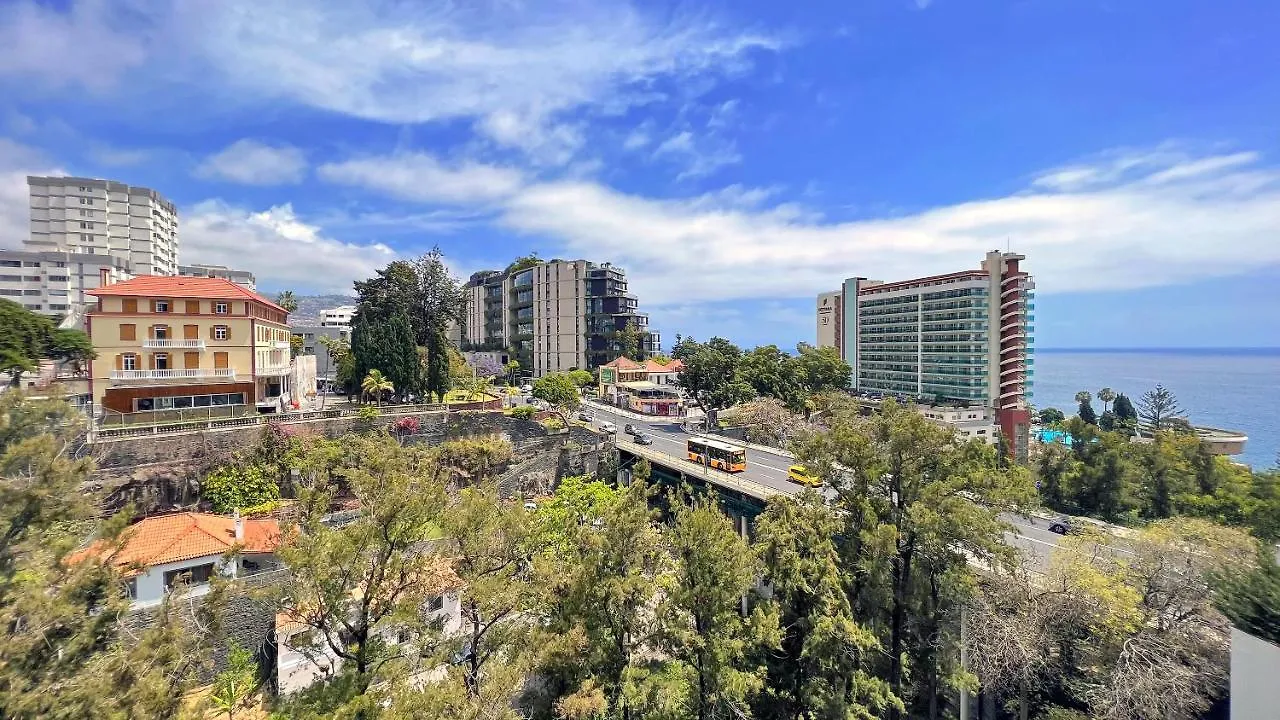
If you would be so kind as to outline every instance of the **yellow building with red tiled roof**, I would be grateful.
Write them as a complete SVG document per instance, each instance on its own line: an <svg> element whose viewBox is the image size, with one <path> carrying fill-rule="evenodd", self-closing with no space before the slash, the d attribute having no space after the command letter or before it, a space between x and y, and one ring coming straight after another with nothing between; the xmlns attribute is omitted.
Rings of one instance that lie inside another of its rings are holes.
<svg viewBox="0 0 1280 720"><path fill-rule="evenodd" d="M254 292L223 278L142 276L89 291L98 301L88 313L86 327L98 356L92 363L90 387L96 409L107 423L145 412L158 418L222 416L251 412L255 407L274 411L283 409L290 400L290 335L286 310Z"/></svg>

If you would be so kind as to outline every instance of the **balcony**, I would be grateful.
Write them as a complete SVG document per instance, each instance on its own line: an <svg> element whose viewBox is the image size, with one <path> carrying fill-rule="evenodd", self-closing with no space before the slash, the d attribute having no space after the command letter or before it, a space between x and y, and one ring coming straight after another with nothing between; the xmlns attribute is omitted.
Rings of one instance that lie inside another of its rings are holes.
<svg viewBox="0 0 1280 720"><path fill-rule="evenodd" d="M148 338L144 340L143 347L149 349L170 349L205 350L206 346L204 339L170 339Z"/></svg>
<svg viewBox="0 0 1280 720"><path fill-rule="evenodd" d="M255 369L256 376L261 377L273 377L284 376L290 374L292 370L290 365L271 365L267 366L260 366Z"/></svg>
<svg viewBox="0 0 1280 720"><path fill-rule="evenodd" d="M112 370L110 376L111 380L130 381L161 380L179 380L212 378L235 379L237 374L233 368L189 368L185 369L120 370Z"/></svg>
<svg viewBox="0 0 1280 720"><path fill-rule="evenodd" d="M270 343L271 347L276 350L291 350L291 345L290 341L274 341Z"/></svg>

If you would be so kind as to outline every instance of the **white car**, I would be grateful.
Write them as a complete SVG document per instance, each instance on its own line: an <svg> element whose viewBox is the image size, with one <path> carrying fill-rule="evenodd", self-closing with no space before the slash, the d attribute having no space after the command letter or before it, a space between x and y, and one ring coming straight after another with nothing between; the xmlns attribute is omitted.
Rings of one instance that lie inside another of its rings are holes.
<svg viewBox="0 0 1280 720"><path fill-rule="evenodd" d="M617 430L616 425L611 422L606 421L602 421L599 425L600 431L609 434L616 434Z"/></svg>
<svg viewBox="0 0 1280 720"><path fill-rule="evenodd" d="M521 393L527 394L532 393L533 389L531 385L525 384L527 385L522 385L519 389Z"/></svg>

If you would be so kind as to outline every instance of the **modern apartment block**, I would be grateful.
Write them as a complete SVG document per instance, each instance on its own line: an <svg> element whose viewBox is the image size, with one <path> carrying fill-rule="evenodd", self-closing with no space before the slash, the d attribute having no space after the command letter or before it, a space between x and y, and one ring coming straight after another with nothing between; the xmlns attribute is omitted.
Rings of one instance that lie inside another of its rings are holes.
<svg viewBox="0 0 1280 720"><path fill-rule="evenodd" d="M1025 458L1030 419L1027 403L1033 383L1033 335L1034 283L1020 265L1023 255L995 251L987 253L979 269L888 283L857 277L846 279L841 290L820 294L817 299L818 346L837 347L853 370L854 389L860 392L954 401L989 407L1017 458Z"/></svg>
<svg viewBox="0 0 1280 720"><path fill-rule="evenodd" d="M195 264L191 265L180 265L178 269L178 275L185 277L221 278L229 280L250 290L256 290L256 279L253 273L248 271L231 269L220 265Z"/></svg>
<svg viewBox="0 0 1280 720"><path fill-rule="evenodd" d="M128 262L135 275L178 275L178 216L175 206L156 191L109 180L72 177L49 177L27 176L30 204L30 234L25 248L32 251L56 251L116 257Z"/></svg>
<svg viewBox="0 0 1280 720"><path fill-rule="evenodd" d="M233 415L251 411L272 412L283 410L291 398L290 332L285 309L224 278L194 278L142 276L89 291L98 303L88 312L86 327L98 355L91 367L90 393L105 422L123 421L133 413L171 411L171 415Z"/></svg>
<svg viewBox="0 0 1280 720"><path fill-rule="evenodd" d="M605 364L620 354L618 334L631 323L641 335L641 350L647 353L658 351L660 336L648 327L648 315L637 311L638 299L628 291L624 271L609 264L598 265L584 260L554 260L508 272L484 271L473 274L466 285L469 295L466 321L462 330L462 346L469 350L497 350L510 348L521 365L535 376L576 368L587 368Z"/></svg>
<svg viewBox="0 0 1280 720"><path fill-rule="evenodd" d="M98 287L128 279L133 276L128 261L115 256L51 251L39 252L16 250L0 250L0 297L22 304L26 309L46 315L64 317L73 313L77 308L94 301L85 293Z"/></svg>
<svg viewBox="0 0 1280 720"><path fill-rule="evenodd" d="M355 305L346 305L333 308L320 310L320 325L323 327L330 327L344 329L349 332L356 309Z"/></svg>

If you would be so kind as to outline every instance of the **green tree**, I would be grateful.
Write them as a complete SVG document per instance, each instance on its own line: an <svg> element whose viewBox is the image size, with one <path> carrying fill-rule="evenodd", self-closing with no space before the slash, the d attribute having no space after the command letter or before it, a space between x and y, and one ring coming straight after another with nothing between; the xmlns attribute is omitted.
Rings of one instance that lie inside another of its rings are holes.
<svg viewBox="0 0 1280 720"><path fill-rule="evenodd" d="M852 370L849 364L840 357L839 350L833 347L818 348L806 343L799 343L795 360L801 383L808 395L826 392L845 391L852 385Z"/></svg>
<svg viewBox="0 0 1280 720"><path fill-rule="evenodd" d="M1217 608L1229 618L1235 627L1254 636L1275 644L1280 644L1280 568L1273 553L1265 551L1260 552L1254 567L1244 571L1239 568L1225 568L1213 574L1211 578L1215 587L1214 602Z"/></svg>
<svg viewBox="0 0 1280 720"><path fill-rule="evenodd" d="M641 346L643 335L638 328L634 320L629 319L621 330L616 332L616 341L615 345L619 353L623 356L636 361L641 361L645 358Z"/></svg>
<svg viewBox="0 0 1280 720"><path fill-rule="evenodd" d="M445 507L444 485L430 480L436 473L432 454L409 447L402 447L387 435L347 435L343 440L343 456L331 479L317 473L299 493L297 522L284 534L285 541L276 553L291 571L291 581L278 598L279 610L310 629L312 643L340 658L352 676L352 694L363 695L371 685L414 656L438 652L439 631L422 617L421 608L431 599L450 589L448 562L431 550ZM324 522L340 486L337 480L360 503L361 513L351 522L338 526ZM393 629L406 641L392 646L382 639ZM309 464L313 467L329 465L328 455Z"/></svg>
<svg viewBox="0 0 1280 720"><path fill-rule="evenodd" d="M475 484L461 490L449 505L441 523L444 532L453 542L454 568L460 580L460 600L462 616L462 633L450 643L452 654L460 666L467 697L478 699L486 694L487 682L528 661L531 617L526 612L533 597L527 554L530 526L527 514L518 504L500 502L495 484L481 479ZM509 694L516 686L509 685Z"/></svg>
<svg viewBox="0 0 1280 720"><path fill-rule="evenodd" d="M550 373L534 381L532 396L549 403L567 427L569 423L569 414L578 408L581 402L578 387L570 375L566 373Z"/></svg>
<svg viewBox="0 0 1280 720"><path fill-rule="evenodd" d="M277 294L275 300L275 304L283 308L286 312L291 314L297 310L298 302L294 293L290 290L284 290Z"/></svg>
<svg viewBox="0 0 1280 720"><path fill-rule="evenodd" d="M207 636L189 631L168 600L155 610L154 622L142 632L122 633L122 621L131 602L122 590L124 579L110 557L119 545L127 518L123 514L100 524L94 499L83 494L94 463L77 455L84 429L83 416L61 401L31 400L16 390L0 394L0 628L4 628L4 640L0 644L0 718L175 717L184 693L191 687L209 649ZM213 625L220 594L216 585L195 615L206 628ZM71 555L88 544L89 551Z"/></svg>
<svg viewBox="0 0 1280 720"><path fill-rule="evenodd" d="M409 318L401 308L381 314L358 310L353 320L351 349L357 375L362 380L373 370L378 370L389 380L400 393L410 393L420 390L422 386L422 375L417 349L414 342Z"/></svg>
<svg viewBox="0 0 1280 720"><path fill-rule="evenodd" d="M229 651L227 667L214 678L209 696L210 702L219 713L225 713L228 720L234 720L235 713L246 705L258 687L258 666L252 652L241 647L233 642Z"/></svg>
<svg viewBox="0 0 1280 720"><path fill-rule="evenodd" d="M1183 411L1173 393L1158 383L1155 388L1144 393L1138 404L1138 416L1147 431L1154 432L1164 429L1173 419L1181 417Z"/></svg>
<svg viewBox="0 0 1280 720"><path fill-rule="evenodd" d="M708 498L673 502L674 521L666 539L675 564L674 579L661 610L665 651L680 663L690 681L692 706L687 716L701 719L742 716L747 698L762 687L762 672L747 666L746 659L758 640L752 624L741 615L744 597L751 589L760 570L757 560L728 517Z"/></svg>
<svg viewBox="0 0 1280 720"><path fill-rule="evenodd" d="M514 385L515 381L515 375L521 368L519 361L515 359L511 359L506 363L504 367L507 374L508 383Z"/></svg>
<svg viewBox="0 0 1280 720"><path fill-rule="evenodd" d="M1051 425L1063 422L1066 416L1062 411L1051 407L1042 409L1039 413L1039 422L1044 425Z"/></svg>
<svg viewBox="0 0 1280 720"><path fill-rule="evenodd" d="M749 383L742 379L740 369L742 358L741 350L729 341L718 337L714 337L705 343L699 343L691 338L684 338L678 341L673 349L673 357L683 362L684 368L678 375L678 384L689 393L708 415L711 422L715 423L715 415L718 411L749 399L756 393Z"/></svg>
<svg viewBox="0 0 1280 720"><path fill-rule="evenodd" d="M1087 398L1079 404L1077 416L1088 425L1097 425L1098 418L1090 402Z"/></svg>
<svg viewBox="0 0 1280 720"><path fill-rule="evenodd" d="M726 422L732 425L745 428L749 442L780 448L785 448L791 436L800 426L800 418L779 400L771 397L760 397L743 403L724 413L723 417Z"/></svg>
<svg viewBox="0 0 1280 720"><path fill-rule="evenodd" d="M366 375L361 383L362 392L367 395L371 395L375 397L378 405L381 405L382 398L384 393L394 392L395 386L391 380L387 378L378 369L372 369Z"/></svg>
<svg viewBox="0 0 1280 720"><path fill-rule="evenodd" d="M1104 387L1097 392L1096 398L1103 403L1103 409L1105 414L1110 408L1110 403L1116 399L1117 395L1110 387Z"/></svg>
<svg viewBox="0 0 1280 720"><path fill-rule="evenodd" d="M568 371L568 375L576 387L583 388L594 383L594 377L592 373L586 370L578 369Z"/></svg>
<svg viewBox="0 0 1280 720"><path fill-rule="evenodd" d="M518 257L509 264L504 271L504 275L514 273L537 266L545 262L534 252L526 256Z"/></svg>
<svg viewBox="0 0 1280 720"><path fill-rule="evenodd" d="M796 412L802 408L805 391L802 369L796 359L783 352L775 344L758 347L743 354L738 365L738 372L741 380L751 386L756 394L777 399Z"/></svg>
<svg viewBox="0 0 1280 720"><path fill-rule="evenodd" d="M228 465L213 471L204 478L201 489L201 497L211 505L215 513L226 514L238 509L252 507L280 498L280 489L276 481L262 465L251 464L243 466Z"/></svg>
<svg viewBox="0 0 1280 720"><path fill-rule="evenodd" d="M978 441L960 443L950 431L934 424L915 411L886 400L879 412L866 419L843 413L830 418L830 430L804 434L792 446L798 460L833 486L837 493L845 540L843 566L858 569L851 581L857 616L865 626L879 629L886 662L877 672L912 713L929 714L941 695L944 683L958 672L957 624L959 607L971 586L971 561L995 567L1014 564L1015 553L1004 541L1005 524L1000 513L1018 511L1035 505L1035 489L1025 469L1002 467L993 449Z"/></svg>
<svg viewBox="0 0 1280 720"><path fill-rule="evenodd" d="M1078 404L1089 403L1092 399L1092 394L1087 391L1078 391L1075 396L1075 400Z"/></svg>
<svg viewBox="0 0 1280 720"><path fill-rule="evenodd" d="M1118 421L1137 421L1137 414L1129 398L1125 394L1121 393L1116 396L1113 410L1116 415Z"/></svg>
<svg viewBox="0 0 1280 720"><path fill-rule="evenodd" d="M305 341L302 335L294 334L290 336L290 346L291 358L297 357L303 353L305 348Z"/></svg>
<svg viewBox="0 0 1280 720"><path fill-rule="evenodd" d="M21 374L35 371L41 359L48 356L55 333L55 327L49 318L30 311L18 303L5 299L0 299L0 372L11 373L11 382L15 387L19 385Z"/></svg>
<svg viewBox="0 0 1280 720"><path fill-rule="evenodd" d="M425 376L425 391L443 399L450 388L449 358L452 345L448 339L449 327L465 324L468 295L460 280L453 276L444 262L442 254L437 247L412 261L413 273L416 282L408 312L415 320L414 327L420 329L417 336L417 344L427 349L427 366Z"/></svg>
<svg viewBox="0 0 1280 720"><path fill-rule="evenodd" d="M880 718L889 707L902 707L883 681L871 675L868 659L882 650L876 636L858 623L847 595L836 538L841 533L840 520L818 494L806 491L795 498L775 496L757 521L755 549L764 569L762 580L773 589L766 608L779 619L778 645L765 653L768 676L756 716L782 718Z"/></svg>
<svg viewBox="0 0 1280 720"><path fill-rule="evenodd" d="M485 376L465 377L460 383L460 387L466 394L467 400L485 400L492 387L493 381L492 377Z"/></svg>

